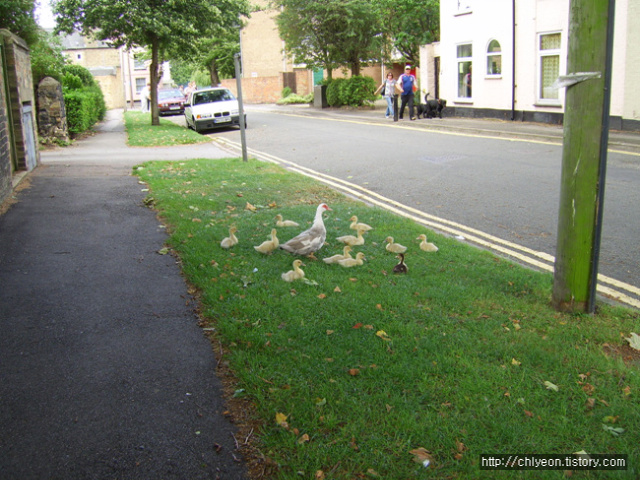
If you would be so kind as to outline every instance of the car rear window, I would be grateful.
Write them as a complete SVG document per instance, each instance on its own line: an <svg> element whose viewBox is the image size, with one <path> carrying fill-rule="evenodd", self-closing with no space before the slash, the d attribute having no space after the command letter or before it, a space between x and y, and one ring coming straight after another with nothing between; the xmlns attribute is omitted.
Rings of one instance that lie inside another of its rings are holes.
<svg viewBox="0 0 640 480"><path fill-rule="evenodd" d="M234 100L234 97L229 90L215 90L211 91L198 92L194 93L194 97L193 104L195 105L218 102L223 101Z"/></svg>
<svg viewBox="0 0 640 480"><path fill-rule="evenodd" d="M175 90L160 90L158 91L158 95L159 99L177 98L182 97L184 96L182 92L181 92L177 89L173 89Z"/></svg>

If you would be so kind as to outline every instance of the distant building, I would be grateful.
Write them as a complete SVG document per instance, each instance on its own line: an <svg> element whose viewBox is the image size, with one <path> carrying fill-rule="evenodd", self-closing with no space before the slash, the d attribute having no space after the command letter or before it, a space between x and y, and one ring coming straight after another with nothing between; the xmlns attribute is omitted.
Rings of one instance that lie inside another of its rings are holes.
<svg viewBox="0 0 640 480"><path fill-rule="evenodd" d="M441 42L422 48L421 71L423 75L422 88L447 100L447 109L457 116L488 117L561 123L563 118L565 91L551 87L559 75L567 74L566 65L568 46L569 0L496 0L490 1L463 0L440 2ZM613 71L613 84L611 102L612 129L640 130L640 96L636 95L640 79L640 0L617 0L616 6Z"/></svg>
<svg viewBox="0 0 640 480"><path fill-rule="evenodd" d="M61 36L63 52L72 63L80 65L88 69L92 74L102 89L108 109L123 108L126 102L129 109L140 102L140 93L146 84L150 82L149 65L150 61L135 59L135 53L143 50L129 51L122 47L116 48L106 41L93 40L76 32L70 35ZM171 85L170 70L169 64L165 62L162 67L162 74L160 85Z"/></svg>

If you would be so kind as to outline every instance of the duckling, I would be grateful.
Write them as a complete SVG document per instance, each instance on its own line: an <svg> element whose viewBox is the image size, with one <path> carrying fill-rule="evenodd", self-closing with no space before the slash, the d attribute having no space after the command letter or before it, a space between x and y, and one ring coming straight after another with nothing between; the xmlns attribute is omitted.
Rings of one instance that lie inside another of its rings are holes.
<svg viewBox="0 0 640 480"><path fill-rule="evenodd" d="M407 247L397 243L394 243L394 238L390 236L385 239L387 243L386 247L385 247L387 251L394 253L402 253L406 252L407 248Z"/></svg>
<svg viewBox="0 0 640 480"><path fill-rule="evenodd" d="M438 247L432 243L428 242L427 243L427 238L425 234L421 234L416 240L421 240L420 245L420 249L427 252L434 252L438 251Z"/></svg>
<svg viewBox="0 0 640 480"><path fill-rule="evenodd" d="M393 273L397 274L402 273L408 273L408 268L406 264L404 263L404 259L405 257L403 253L399 253L396 258L400 258L400 262L396 265L395 265L393 269Z"/></svg>
<svg viewBox="0 0 640 480"><path fill-rule="evenodd" d="M277 214L275 218L276 218L276 226L279 227L298 227L299 225L298 223L290 220L283 220L283 216L281 214Z"/></svg>
<svg viewBox="0 0 640 480"><path fill-rule="evenodd" d="M352 223L350 224L350 228L357 231L358 230L363 230L363 232L366 232L372 229L372 227L364 223L358 223L358 217L354 215L349 219Z"/></svg>
<svg viewBox="0 0 640 480"><path fill-rule="evenodd" d="M362 245L364 244L364 240L363 236L364 230L357 230L357 237L352 235L348 235L337 237L337 240L341 242L351 246Z"/></svg>
<svg viewBox="0 0 640 480"><path fill-rule="evenodd" d="M221 242L221 247L226 249L230 248L238 243L238 239L235 235L236 231L237 233L237 229L235 226L231 226L229 230L229 237L224 238Z"/></svg>
<svg viewBox="0 0 640 480"><path fill-rule="evenodd" d="M281 274L281 278L285 281L292 282L296 280L301 279L305 276L305 272L299 266L304 266L303 262L299 259L293 260L293 270Z"/></svg>
<svg viewBox="0 0 640 480"><path fill-rule="evenodd" d="M276 235L277 233L275 228L271 230L270 238L272 239L264 242L258 246L254 246L254 249L260 253L269 254L275 250L279 245L279 241Z"/></svg>
<svg viewBox="0 0 640 480"><path fill-rule="evenodd" d="M330 257L326 258L323 259L324 262L328 264L332 264L336 263L340 260L342 260L348 258L352 258L350 254L352 247L348 245L346 245L343 250L343 253L341 254L334 255Z"/></svg>
<svg viewBox="0 0 640 480"><path fill-rule="evenodd" d="M341 260L340 259L337 263L340 265L344 267L350 267L363 265L363 260L364 262L365 257L363 252L359 252L356 254L356 258L348 258Z"/></svg>

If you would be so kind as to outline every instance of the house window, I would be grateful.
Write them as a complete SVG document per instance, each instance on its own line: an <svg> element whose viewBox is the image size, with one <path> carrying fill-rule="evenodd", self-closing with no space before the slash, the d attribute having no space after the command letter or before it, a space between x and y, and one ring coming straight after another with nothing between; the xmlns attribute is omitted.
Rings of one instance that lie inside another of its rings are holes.
<svg viewBox="0 0 640 480"><path fill-rule="evenodd" d="M462 44L457 46L458 79L457 77L458 85L458 97L463 98L470 98L472 95L471 79L472 69L472 44Z"/></svg>
<svg viewBox="0 0 640 480"><path fill-rule="evenodd" d="M501 48L500 43L496 40L492 40L489 44L487 51L487 75L501 75Z"/></svg>
<svg viewBox="0 0 640 480"><path fill-rule="evenodd" d="M76 56L77 60L81 60L82 59L82 55L81 53L77 53Z"/></svg>
<svg viewBox="0 0 640 480"><path fill-rule="evenodd" d="M136 87L136 95L139 95L142 89L145 87L146 83L146 78L137 78L135 79Z"/></svg>
<svg viewBox="0 0 640 480"><path fill-rule="evenodd" d="M134 69L137 70L145 70L146 68L144 60L142 60L134 59Z"/></svg>
<svg viewBox="0 0 640 480"><path fill-rule="evenodd" d="M561 33L554 33L552 34L541 34L539 37L539 70L540 74L539 83L540 87L539 92L539 100L559 100L559 92L557 88L553 88L552 86L560 74L560 59L561 37Z"/></svg>

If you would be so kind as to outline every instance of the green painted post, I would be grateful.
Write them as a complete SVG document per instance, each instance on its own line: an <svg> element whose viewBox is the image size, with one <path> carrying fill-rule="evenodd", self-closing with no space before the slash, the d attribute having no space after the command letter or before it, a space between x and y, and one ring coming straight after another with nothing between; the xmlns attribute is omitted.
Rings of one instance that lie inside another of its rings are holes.
<svg viewBox="0 0 640 480"><path fill-rule="evenodd" d="M602 215L607 142L610 87L611 49L613 22L608 21L614 10L616 0L571 0L570 13L567 73L590 72L599 72L602 76L581 82L567 88L565 104L563 153L557 246L552 301L557 310L579 312L586 312L594 302L596 277Z"/></svg>

